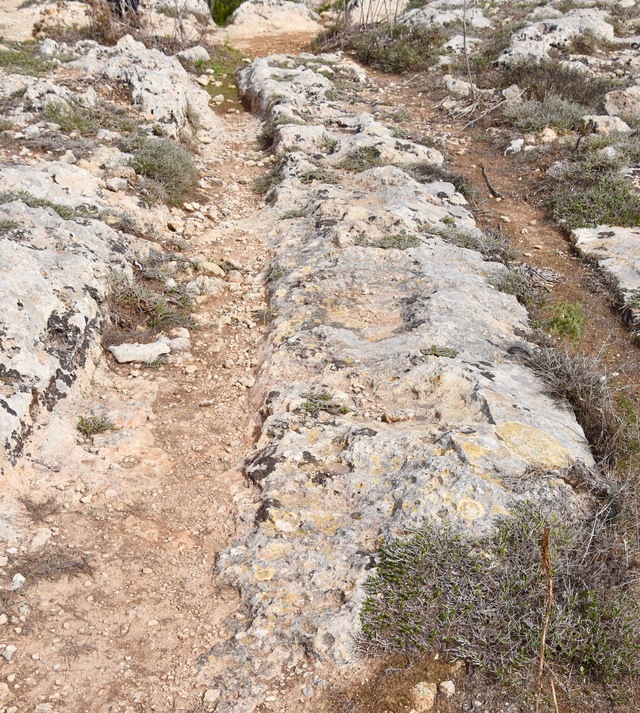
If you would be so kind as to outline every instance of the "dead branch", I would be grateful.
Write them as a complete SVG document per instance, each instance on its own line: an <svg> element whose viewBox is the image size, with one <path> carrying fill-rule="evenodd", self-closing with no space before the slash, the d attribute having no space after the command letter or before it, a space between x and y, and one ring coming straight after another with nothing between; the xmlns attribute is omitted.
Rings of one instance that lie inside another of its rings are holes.
<svg viewBox="0 0 640 713"><path fill-rule="evenodd" d="M503 199L504 197L491 183L487 173L484 165L482 165L481 168L482 175L489 190L494 197L497 198Z"/></svg>

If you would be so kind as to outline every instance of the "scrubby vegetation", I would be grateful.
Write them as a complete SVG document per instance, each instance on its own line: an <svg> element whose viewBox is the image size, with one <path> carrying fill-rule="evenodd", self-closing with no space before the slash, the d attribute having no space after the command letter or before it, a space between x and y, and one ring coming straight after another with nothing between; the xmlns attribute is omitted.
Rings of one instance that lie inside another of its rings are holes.
<svg viewBox="0 0 640 713"><path fill-rule="evenodd" d="M632 678L640 673L640 607L630 582L630 573L621 552L615 523L602 516L587 521L574 519L566 513L546 518L531 505L518 509L514 516L500 520L494 533L476 540L450 528L429 523L408 537L387 542L380 551L377 574L367 581L367 598L362 611L363 648L371 653L439 651L453 658L463 658L498 680L530 704L533 700L548 593L548 578L544 568L545 553L553 570L553 604L546 634L546 663L556 681L573 695L580 696L584 685L602 686L613 699L632 684ZM540 542L548 541L548 552L541 552Z"/></svg>
<svg viewBox="0 0 640 713"><path fill-rule="evenodd" d="M359 61L388 73L397 73L411 71L424 71L434 64L438 55L438 50L448 36L442 28L409 27L401 24L362 28L352 27L342 27L327 33L319 39L319 46L323 49L343 49L352 52Z"/></svg>
<svg viewBox="0 0 640 713"><path fill-rule="evenodd" d="M538 132L548 127L563 131L571 130L576 128L582 116L590 112L587 107L562 98L554 94L549 94L542 101L532 100L507 104L501 113L507 123L524 132Z"/></svg>
<svg viewBox="0 0 640 713"><path fill-rule="evenodd" d="M477 198L478 194L477 188L471 180L462 174L451 170L428 163L422 163L404 167L404 170L421 183L426 183L434 181L440 181L452 183L457 191L464 195L467 200L472 202Z"/></svg>
<svg viewBox="0 0 640 713"><path fill-rule="evenodd" d="M137 174L147 179L152 183L147 184L150 195L171 205L180 205L196 188L198 184L198 176L191 153L181 145L173 141L165 139L141 137L136 137L122 141L121 149L132 154L130 164Z"/></svg>
<svg viewBox="0 0 640 713"><path fill-rule="evenodd" d="M9 73L21 74L39 77L48 73L53 67L52 63L39 52L39 45L35 42L3 42L3 49L0 49L0 68Z"/></svg>

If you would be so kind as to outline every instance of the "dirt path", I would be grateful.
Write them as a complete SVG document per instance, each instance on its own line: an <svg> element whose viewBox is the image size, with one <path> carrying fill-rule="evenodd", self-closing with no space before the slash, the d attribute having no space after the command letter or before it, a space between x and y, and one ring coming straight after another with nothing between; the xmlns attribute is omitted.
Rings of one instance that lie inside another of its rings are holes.
<svg viewBox="0 0 640 713"><path fill-rule="evenodd" d="M87 443L86 478L73 492L30 507L35 535L45 532L46 546L8 552L8 570L31 575L35 583L5 597L5 626L16 648L4 670L6 683L0 683L0 705L16 706L14 713L179 711L207 710L201 702L208 686L202 671L216 665L209 654L216 643L227 640L226 618L242 619L237 592L219 586L214 575L216 555L230 543L237 529L238 501L253 497L239 466L255 435L247 396L259 358L260 345L265 334L264 273L269 253L260 233L245 231L242 220L260 208L261 200L250 191L249 182L264 171L256 142L261 123L248 113L223 113L228 138L223 163L209 166L218 189L206 199L228 211L216 225L193 237L189 250L216 261L233 260L240 266L225 296L198 304L194 318L200 327L192 333L193 362L142 371L119 365L95 384L96 392L85 395L87 411L97 402L112 407L122 431L132 426L146 431L148 437L120 452L119 433L100 434ZM477 128L459 136L461 126L436 109L434 96L422 96L390 77L376 76L386 94L361 95L362 110L371 111L376 98L384 109L407 108L411 117L400 125L412 130L429 128L454 166L477 184L482 194L474 211L481 225L502 228L521 247L529 263L556 271L561 277L553 289L556 299L582 302L588 318L583 345L604 346L607 364L632 382L640 367L639 354L590 268L576 259L563 235L545 222L542 211L526 200L537 180L513 160L505 159ZM249 56L308 49L308 36L249 41L240 47ZM91 492L91 463L108 453L120 485ZM390 698L380 694L375 678L366 684L373 711L404 699L404 686L389 675ZM299 701L291 683L282 685L277 711L322 710L320 704ZM497 202L489 194L479 173L482 164L505 199ZM150 394L155 399L150 411L135 410ZM66 566L78 577L60 576Z"/></svg>
<svg viewBox="0 0 640 713"><path fill-rule="evenodd" d="M6 683L0 685L0 700L22 711L89 711L148 711L193 710L201 701L205 685L197 675L212 645L228 636L222 621L236 610L237 594L219 587L212 576L217 553L228 544L236 529L236 500L252 496L238 467L252 437L247 399L265 326L258 313L265 309L261 276L268 255L260 234L244 232L241 219L259 208L259 200L247 184L264 169L254 165L261 155L253 153L259 122L247 113L231 114L224 119L229 138L224 148L224 163L210 165L207 171L218 187L207 199L228 214L217 225L191 238L187 255L199 254L216 261L232 260L237 269L222 297L200 301L193 316L199 327L191 332L193 361L141 370L111 363L109 372L100 372L84 402L68 407L91 412L98 405L113 415L119 431L97 435L85 442L87 472L73 489L45 499L36 491L25 501L35 533L47 542L9 551L9 570L27 577L27 585L14 593L5 593L8 638L16 648L4 665ZM91 463L100 458L112 460L109 471L117 475L113 484L93 482ZM155 395L152 408L142 414L140 405ZM146 435L129 438L128 430L137 429Z"/></svg>

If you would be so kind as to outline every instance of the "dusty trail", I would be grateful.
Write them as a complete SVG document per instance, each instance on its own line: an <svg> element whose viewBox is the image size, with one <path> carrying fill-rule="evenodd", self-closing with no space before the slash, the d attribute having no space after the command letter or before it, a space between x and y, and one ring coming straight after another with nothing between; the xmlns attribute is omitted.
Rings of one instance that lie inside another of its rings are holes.
<svg viewBox="0 0 640 713"><path fill-rule="evenodd" d="M124 431L130 428L147 434L127 442L124 452L119 432L94 436L87 446L87 471L93 458L109 458L120 485L93 492L90 471L63 506L53 501L31 512L34 532L49 530L48 563L55 568L54 558L71 551L74 561L84 561L82 576L48 581L46 577L4 602L18 650L5 683L0 685L1 702L19 704L16 710L59 711L204 711L209 676L217 662L209 655L214 645L230 638L224 620L245 618L236 591L218 584L214 572L217 554L228 546L237 530L239 503L254 496L241 470L243 457L255 440L254 407L247 398L260 357L260 347L267 330L264 297L265 271L269 257L263 236L243 224L262 204L247 184L264 171L256 152L260 121L245 112L222 114L228 138L223 163L209 166L219 188L205 199L228 207L228 215L213 228L193 237L189 250L220 262L230 258L239 264L238 273L225 297L199 303L194 314L199 327L192 335L194 362L184 366L141 371L120 365L97 373L95 394L85 394L85 411L98 403L108 408ZM553 290L557 298L582 301L589 317L587 341L606 342L605 355L610 368L631 375L638 372L640 356L587 267L574 258L562 234L545 224L542 212L522 199L533 184L528 176L474 131L458 138L459 126L437 112L433 97L422 96L386 77L376 77L386 94L362 94L354 108L373 113L376 98L384 108L406 107L412 118L399 126L428 125L454 167L473 178L484 194L476 213L479 223L494 228L498 223L522 248L531 264L552 269L563 277ZM264 710L329 710L323 704L299 697L303 670L286 674L277 701L265 700ZM250 57L308 49L308 37L289 36L244 42L239 48ZM506 196L499 204L488 197L479 176L479 165L485 164L496 187ZM382 696L375 682L369 682L371 711L395 699ZM398 677L388 677L399 706L405 699ZM27 571L30 553L21 553L11 571ZM416 669L417 680L429 674L427 670ZM367 679L364 667L353 678ZM32 567L42 566L35 556ZM143 406L152 397L151 409Z"/></svg>
<svg viewBox="0 0 640 713"><path fill-rule="evenodd" d="M234 535L237 499L251 497L238 466L251 440L250 408L246 400L265 324L255 313L264 310L262 275L267 255L260 234L243 232L241 218L257 209L259 201L246 184L262 170L248 165L260 123L247 113L224 115L228 138L225 163L208 166L219 187L207 200L223 207L230 216L212 229L191 239L187 255L199 253L212 260L233 259L240 269L225 296L196 306L194 318L200 326L193 334L193 363L140 370L117 364L95 376L95 392L73 407L91 411L98 405L114 415L120 431L97 435L86 443L88 468L94 457L112 460L110 468L118 475L118 485L95 484L89 472L63 505L50 498L42 506L37 487L29 504L34 528L50 539L47 547L10 559L10 570L36 576L37 584L7 598L6 609L17 647L3 692L5 702L20 701L19 711L34 710L33 705L52 705L54 710L89 711L192 710L201 701L205 683L197 680L202 658L217 641L227 636L222 620L234 613L238 598L234 592L217 586L212 574L217 554ZM76 562L85 562L81 576L47 581L48 575L34 572L48 566L54 579L59 562L68 561L67 550ZM132 428L140 435L123 442L122 437ZM143 406L152 397L151 409Z"/></svg>

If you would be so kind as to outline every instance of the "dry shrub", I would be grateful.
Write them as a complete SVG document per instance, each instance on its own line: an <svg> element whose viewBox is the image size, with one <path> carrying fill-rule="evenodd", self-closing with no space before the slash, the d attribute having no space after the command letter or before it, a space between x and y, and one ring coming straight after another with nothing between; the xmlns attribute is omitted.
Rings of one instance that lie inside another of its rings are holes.
<svg viewBox="0 0 640 713"><path fill-rule="evenodd" d="M366 582L367 598L362 611L363 634L362 649L369 654L404 652L416 655L424 651L439 651L451 658L464 660L510 690L523 704L532 703L545 613L545 584L539 544L545 529L549 527L555 598L547 635L546 662L558 685L578 700L591 703L595 689L611 700L618 699L633 687L633 678L640 673L640 607L631 582L636 576L629 564L615 526L603 516L580 520L565 513L546 518L536 508L529 506L518 509L513 517L500 520L493 534L476 540L447 526L439 528L430 522L406 538L389 540L380 551L377 574Z"/></svg>

